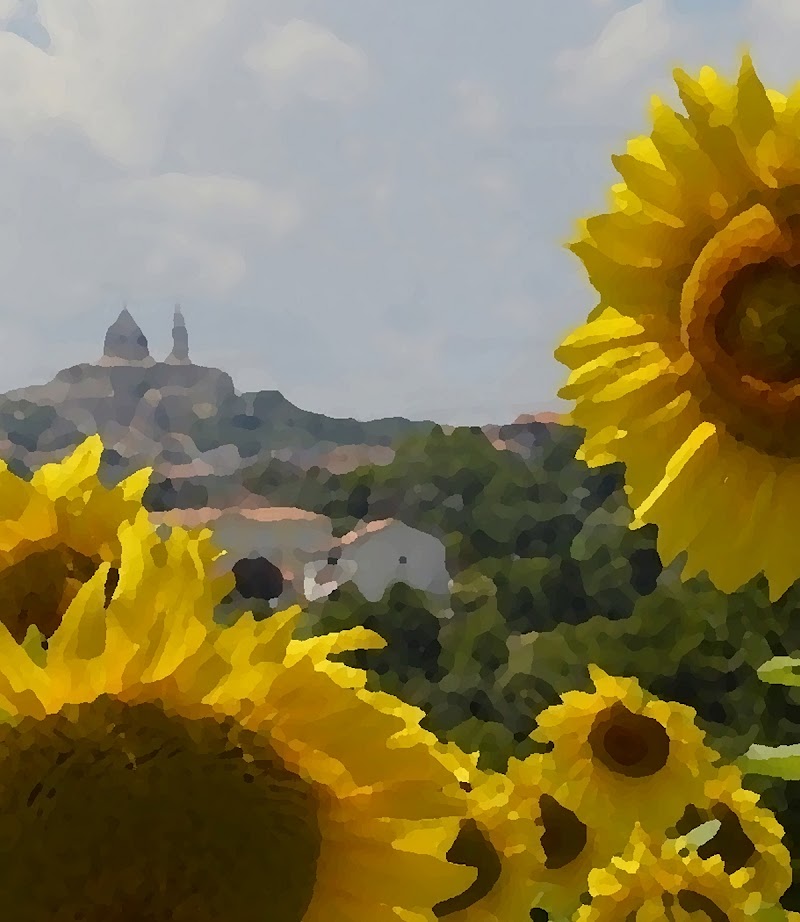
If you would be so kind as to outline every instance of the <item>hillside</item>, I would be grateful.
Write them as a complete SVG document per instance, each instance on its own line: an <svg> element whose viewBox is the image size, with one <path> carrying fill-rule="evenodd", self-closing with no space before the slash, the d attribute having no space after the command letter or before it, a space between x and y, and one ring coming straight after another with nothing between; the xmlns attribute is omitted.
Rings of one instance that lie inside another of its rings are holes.
<svg viewBox="0 0 800 922"><path fill-rule="evenodd" d="M107 475L120 477L133 468L153 464L163 476L196 477L212 476L231 477L244 466L281 454L285 461L305 467L320 463L338 449L351 445L352 466L372 459L369 448L387 448L403 437L430 432L434 423L396 418L365 421L333 418L296 407L277 390L237 393L230 375L219 369L193 364L188 355L188 340L180 311L176 311L174 332L175 348L163 362L152 359L145 336L126 309L106 333L104 351L98 362L85 362L60 371L47 383L25 387L0 395L0 454L20 473L62 456L89 434L100 433L107 448L104 460Z"/></svg>

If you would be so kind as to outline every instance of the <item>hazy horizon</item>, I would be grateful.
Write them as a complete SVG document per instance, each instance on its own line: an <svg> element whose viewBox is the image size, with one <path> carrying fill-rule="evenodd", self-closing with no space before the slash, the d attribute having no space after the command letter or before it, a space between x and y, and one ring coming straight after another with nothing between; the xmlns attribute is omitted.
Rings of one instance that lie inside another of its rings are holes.
<svg viewBox="0 0 800 922"><path fill-rule="evenodd" d="M800 30L800 8L788 0L572 0L567 4L508 0L499 16L495 5L409 2L388 11L364 0L170 0L0 0L0 196L5 212L0 227L0 334L8 345L0 373L0 392L50 380L59 369L99 357L105 331L126 301L156 356L169 352L173 303L184 306L193 361L230 372L239 391L277 389L297 406L338 417L431 419L451 425L485 424L562 408L555 395L566 374L551 356L562 335L583 319L596 302L578 260L564 249L578 218L605 207L608 186L617 180L609 156L647 127L648 99L654 91L677 104L670 69L708 64L733 77L745 40L766 83L784 90L800 77L793 57Z"/></svg>

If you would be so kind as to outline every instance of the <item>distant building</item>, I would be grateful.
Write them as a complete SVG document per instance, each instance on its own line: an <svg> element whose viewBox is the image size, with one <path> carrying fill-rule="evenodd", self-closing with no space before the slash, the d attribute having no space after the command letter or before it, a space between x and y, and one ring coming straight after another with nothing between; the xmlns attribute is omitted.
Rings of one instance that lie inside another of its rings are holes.
<svg viewBox="0 0 800 922"><path fill-rule="evenodd" d="M392 584L399 582L426 593L445 596L449 594L450 576L446 566L446 554L444 544L437 538L394 519L364 523L332 545L326 557L311 561L304 567L304 595L308 600L323 598L340 585L352 581L360 593L369 601L379 601Z"/></svg>
<svg viewBox="0 0 800 922"><path fill-rule="evenodd" d="M129 365L143 367L149 367L156 364L150 355L146 337L127 309L123 308L118 317L106 332L103 355L97 364L104 367L123 365Z"/></svg>
<svg viewBox="0 0 800 922"><path fill-rule="evenodd" d="M183 315L179 305L176 305L174 313L173 326L173 348L171 353L165 360L166 364L177 365L185 365L192 364L189 357L188 346L188 333Z"/></svg>

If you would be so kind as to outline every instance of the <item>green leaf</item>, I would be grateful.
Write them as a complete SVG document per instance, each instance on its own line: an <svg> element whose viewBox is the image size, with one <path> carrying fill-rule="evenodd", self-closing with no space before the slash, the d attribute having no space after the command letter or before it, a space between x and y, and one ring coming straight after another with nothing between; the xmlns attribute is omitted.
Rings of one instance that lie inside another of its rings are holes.
<svg viewBox="0 0 800 922"><path fill-rule="evenodd" d="M690 849L696 850L711 840L717 833L721 827L721 822L717 820L712 820L695 827L682 839Z"/></svg>
<svg viewBox="0 0 800 922"><path fill-rule="evenodd" d="M44 647L45 635L40 631L36 625L32 624L28 627L24 640L21 645L35 664L43 669L47 659L47 654Z"/></svg>
<svg viewBox="0 0 800 922"><path fill-rule="evenodd" d="M786 656L779 656L771 659L762 665L757 671L759 678L766 683L788 686L800 686L800 659Z"/></svg>
<svg viewBox="0 0 800 922"><path fill-rule="evenodd" d="M800 780L800 744L786 745L773 747L753 744L744 755L737 762L739 768L745 773L756 774L779 778L789 781Z"/></svg>

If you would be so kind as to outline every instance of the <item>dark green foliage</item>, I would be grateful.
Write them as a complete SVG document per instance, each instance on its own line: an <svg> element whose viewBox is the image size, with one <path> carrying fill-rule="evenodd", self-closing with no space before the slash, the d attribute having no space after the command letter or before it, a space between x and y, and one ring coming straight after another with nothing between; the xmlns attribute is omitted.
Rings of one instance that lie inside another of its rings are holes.
<svg viewBox="0 0 800 922"><path fill-rule="evenodd" d="M755 671L771 656L800 653L799 589L794 588L777 604L770 604L761 579L726 597L703 578L680 581L681 560L663 571L652 526L634 531L618 465L591 470L573 458L580 432L547 426L526 456L495 449L481 431L462 429L449 435L439 429L401 444L391 465L360 469L340 478L327 512L343 516L337 524L346 529L355 518L392 516L443 538L454 583L449 610L434 612L438 621L439 673L431 668L430 650L407 643L393 619L404 613L352 599L324 602L325 622L347 621L342 613L330 620L337 606L346 606L352 623L368 623L390 642L377 669L374 652L363 657L372 685L400 695L426 709L425 727L471 751L481 749L481 765L502 769L510 755L523 757L535 749L529 735L542 708L557 703L563 691L592 688L586 667L593 662L611 674L637 677L652 694L692 706L710 741L727 759L734 759L756 741L773 745L800 742L800 690L762 684ZM791 850L800 839L800 785L749 778L785 825ZM425 604L418 596L406 610L412 634ZM792 892L785 905L800 902Z"/></svg>
<svg viewBox="0 0 800 922"><path fill-rule="evenodd" d="M425 595L401 583L393 584L378 603L366 602L352 583L345 583L325 600L311 605L306 613L307 633L315 635L361 626L376 632L386 641L386 648L379 650L358 650L340 656L343 662L368 671L373 678L373 687L402 696L412 704L421 704L429 700L435 683L443 678L444 670L441 664L440 621Z"/></svg>

